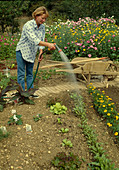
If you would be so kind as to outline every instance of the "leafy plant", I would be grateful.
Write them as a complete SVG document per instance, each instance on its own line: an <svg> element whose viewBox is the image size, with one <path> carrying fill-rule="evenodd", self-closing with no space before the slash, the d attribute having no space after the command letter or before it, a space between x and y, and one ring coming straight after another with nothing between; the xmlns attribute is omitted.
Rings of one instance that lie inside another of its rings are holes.
<svg viewBox="0 0 119 170"><path fill-rule="evenodd" d="M35 116L33 116L34 121L37 122L40 120L43 115L42 114L38 114Z"/></svg>
<svg viewBox="0 0 119 170"><path fill-rule="evenodd" d="M58 131L61 133L62 131L62 133L66 133L70 131L69 130L68 128L62 128Z"/></svg>
<svg viewBox="0 0 119 170"><path fill-rule="evenodd" d="M62 118L57 118L58 124L62 124L61 119Z"/></svg>
<svg viewBox="0 0 119 170"><path fill-rule="evenodd" d="M9 84L1 93L1 95L2 95L9 91L13 90L17 90L17 91L14 95L13 93L13 97L11 97L10 101L19 101L19 104L24 104L22 103L30 104L34 104L34 103L29 97L34 94L34 91L35 93L36 89L31 89L28 91L23 91L21 86L14 80L11 79L10 83Z"/></svg>
<svg viewBox="0 0 119 170"><path fill-rule="evenodd" d="M62 145L62 146L66 146L67 148L67 146L71 148L72 146L73 148L73 145L69 139L69 141L66 139L65 139L61 142L63 142Z"/></svg>
<svg viewBox="0 0 119 170"><path fill-rule="evenodd" d="M21 116L23 115L13 114L14 115L9 118L8 125L16 124L17 125L22 125L23 122L22 121Z"/></svg>
<svg viewBox="0 0 119 170"><path fill-rule="evenodd" d="M80 161L78 156L73 154L74 153L71 153L68 155L67 156L65 152L59 152L54 158L51 163L53 163L51 164L55 166L53 167L56 167L61 170L76 170L80 168L82 162Z"/></svg>
<svg viewBox="0 0 119 170"><path fill-rule="evenodd" d="M60 104L61 103L56 103L55 105L51 106L50 107L50 111L57 115L64 114L65 114L67 110L67 106L66 108L65 106Z"/></svg>

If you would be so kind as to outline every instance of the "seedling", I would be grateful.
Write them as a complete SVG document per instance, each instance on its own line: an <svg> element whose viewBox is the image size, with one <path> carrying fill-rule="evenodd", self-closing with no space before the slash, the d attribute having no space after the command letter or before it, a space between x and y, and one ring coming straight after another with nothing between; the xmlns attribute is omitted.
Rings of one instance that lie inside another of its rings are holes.
<svg viewBox="0 0 119 170"><path fill-rule="evenodd" d="M54 104L56 105L50 106L50 112L52 112L57 115L64 114L65 114L67 110L67 106L66 108L63 104L62 106L58 101L58 103Z"/></svg>
<svg viewBox="0 0 119 170"><path fill-rule="evenodd" d="M70 131L69 130L68 128L60 128L62 129L58 131L61 133L62 131L62 133L66 133Z"/></svg>
<svg viewBox="0 0 119 170"><path fill-rule="evenodd" d="M22 115L15 114L9 118L8 125L16 124L17 125L22 125L23 122L22 121L21 117Z"/></svg>
<svg viewBox="0 0 119 170"><path fill-rule="evenodd" d="M35 116L33 116L34 121L36 122L40 120L43 115L42 114L38 114Z"/></svg>
<svg viewBox="0 0 119 170"><path fill-rule="evenodd" d="M58 124L62 124L61 119L62 118L57 118Z"/></svg>
<svg viewBox="0 0 119 170"><path fill-rule="evenodd" d="M59 152L54 158L51 163L54 165L52 166L59 168L57 169L66 170L75 170L80 169L81 163L82 163L79 159L78 155L73 155L75 154L71 153L68 155L67 156L65 152Z"/></svg>
<svg viewBox="0 0 119 170"><path fill-rule="evenodd" d="M69 141L66 139L65 139L61 142L63 142L62 145L63 146L67 146L71 148L72 146L73 148L73 145L69 139Z"/></svg>

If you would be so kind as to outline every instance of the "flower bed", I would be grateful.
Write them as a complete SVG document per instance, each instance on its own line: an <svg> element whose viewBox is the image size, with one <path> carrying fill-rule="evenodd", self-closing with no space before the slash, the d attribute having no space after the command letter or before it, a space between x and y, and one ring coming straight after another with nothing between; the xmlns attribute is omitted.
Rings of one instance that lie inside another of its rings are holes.
<svg viewBox="0 0 119 170"><path fill-rule="evenodd" d="M88 86L88 91L89 93L92 97L95 109L98 111L99 115L101 115L105 120L107 125L112 131L115 137L116 137L118 141L119 143L119 114L116 110L114 103L112 102L112 98L108 97L110 96L105 96L105 92L95 88L93 85L93 84L90 83Z"/></svg>

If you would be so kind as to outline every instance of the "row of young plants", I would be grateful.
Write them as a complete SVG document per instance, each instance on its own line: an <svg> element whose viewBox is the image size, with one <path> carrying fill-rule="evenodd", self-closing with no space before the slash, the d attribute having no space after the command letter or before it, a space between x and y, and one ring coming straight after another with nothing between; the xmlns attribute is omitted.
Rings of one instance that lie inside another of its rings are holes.
<svg viewBox="0 0 119 170"><path fill-rule="evenodd" d="M88 170L118 170L118 168L115 168L115 166L110 159L106 158L108 157L108 155L104 153L106 152L101 145L103 144L101 143L99 143L97 139L97 135L90 125L88 125L88 120L86 116L86 111L82 96L76 95L78 94L73 94L71 97L73 98L75 105L74 109L74 113L79 117L81 121L79 125L83 130L84 135L85 135L90 152L91 153L93 154L93 162L89 163L89 167Z"/></svg>
<svg viewBox="0 0 119 170"><path fill-rule="evenodd" d="M80 126L83 130L85 136L91 153L93 154L94 162L91 162L88 169L97 170L95 169L108 170L116 170L116 168L114 168L114 164L112 164L110 160L106 157L105 152L102 147L100 143L97 142L97 136L89 125L87 124L88 120L86 117L86 114L85 105L81 96L74 93L71 96L74 102L74 107L73 111L76 116L80 118L81 122L80 120L79 128ZM57 154L51 162L52 165L57 168L66 170L67 169L71 170L80 169L81 163L81 162L78 157L78 156L71 153L68 155L67 156L65 152L59 152L61 153L57 153ZM66 108L65 106L60 104L60 102L53 101L46 104L50 107L50 112L51 112L56 115L66 114L67 110L67 106ZM18 115L13 109L12 114L13 114L9 119L8 124L11 125L15 124L18 125L22 125L23 122L21 118L22 115ZM73 146L72 142L66 138L62 140L62 146L67 148L68 147L72 148ZM6 137L8 136L8 132L6 131L5 127L1 127L0 130L0 137ZM33 116L33 120L36 122L40 120L41 119L43 115L40 114L40 115ZM68 133L69 131L69 129L68 128L64 128L62 127L59 131L59 133ZM57 118L57 122L60 124L62 124L62 122L61 118Z"/></svg>
<svg viewBox="0 0 119 170"><path fill-rule="evenodd" d="M91 82L88 86L88 91L90 95L91 95L93 100L94 108L98 111L99 115L103 117L106 123L106 124L110 129L116 138L119 143L119 113L118 113L112 100L112 98L109 98L111 97L105 95L105 92L100 90L101 89L96 89L96 86L95 88Z"/></svg>

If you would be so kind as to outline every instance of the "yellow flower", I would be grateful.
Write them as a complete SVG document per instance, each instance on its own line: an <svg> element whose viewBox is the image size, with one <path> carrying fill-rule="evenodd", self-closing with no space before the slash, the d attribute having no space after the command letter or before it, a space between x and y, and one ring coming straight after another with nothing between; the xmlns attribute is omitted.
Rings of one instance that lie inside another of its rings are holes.
<svg viewBox="0 0 119 170"><path fill-rule="evenodd" d="M102 106L105 107L105 105Z"/></svg>
<svg viewBox="0 0 119 170"><path fill-rule="evenodd" d="M109 116L112 114L108 113L106 114Z"/></svg>
<svg viewBox="0 0 119 170"><path fill-rule="evenodd" d="M118 132L115 132L114 135L117 136L118 134Z"/></svg>
<svg viewBox="0 0 119 170"><path fill-rule="evenodd" d="M108 104L108 106L111 106L111 104Z"/></svg>
<svg viewBox="0 0 119 170"><path fill-rule="evenodd" d="M112 100L112 98L107 98L110 100Z"/></svg>
<svg viewBox="0 0 119 170"><path fill-rule="evenodd" d="M107 112L106 108L104 111L105 112Z"/></svg>
<svg viewBox="0 0 119 170"><path fill-rule="evenodd" d="M110 128L112 125L113 124L107 123L107 124Z"/></svg>
<svg viewBox="0 0 119 170"><path fill-rule="evenodd" d="M118 120L119 118L118 116L116 116L116 120Z"/></svg>

